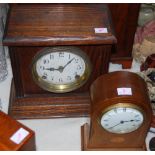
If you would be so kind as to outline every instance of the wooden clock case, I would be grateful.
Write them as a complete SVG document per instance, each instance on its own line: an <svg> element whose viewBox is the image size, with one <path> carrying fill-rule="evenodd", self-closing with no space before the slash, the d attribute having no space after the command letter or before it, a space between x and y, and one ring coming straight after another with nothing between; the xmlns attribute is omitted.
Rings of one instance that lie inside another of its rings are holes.
<svg viewBox="0 0 155 155"><path fill-rule="evenodd" d="M152 116L152 111L146 85L143 79L134 73L121 71L116 71L118 72L113 72L99 77L92 85L90 90L91 96L91 106L90 123L86 123L81 128L81 149L84 150L146 150L145 143L145 139L148 131L150 127ZM143 110L144 120L141 126L136 130L132 132L123 134L118 134L107 132L100 124L100 118L104 109L112 105L118 104L119 103L134 104L138 106ZM132 96L127 95L123 95L119 96L117 93L117 88L124 88L124 87L132 89Z"/></svg>
<svg viewBox="0 0 155 155"><path fill-rule="evenodd" d="M138 25L138 19L141 3L109 3L108 5L110 10L114 27L116 34L117 41L116 50L114 54L112 55L111 60L112 61L117 63L124 62L123 64L127 64L128 62L132 60L132 51L134 40L135 33Z"/></svg>
<svg viewBox="0 0 155 155"><path fill-rule="evenodd" d="M0 151L34 151L36 150L35 139L35 135L34 131L33 131L27 127L15 120L11 118L7 115L4 112L0 111L0 145ZM28 136L22 137L24 134L23 132L17 132L22 130L19 129L22 129L28 132L30 134L26 135ZM11 138L13 135L14 137L15 138ZM17 136L14 136L15 134ZM20 143L17 143L18 142Z"/></svg>
<svg viewBox="0 0 155 155"><path fill-rule="evenodd" d="M92 82L100 75L108 72L108 66L112 47L116 42L116 38L115 38L108 8L105 4L14 4L16 5L11 5L6 28L3 42L5 46L9 47L11 61L13 73L13 81L11 89L11 93L9 113L12 117L20 119L31 118L69 117L87 116L89 112L90 103L89 88ZM90 77L86 84L77 90L67 93L51 93L42 89L33 81L31 71L31 64L34 57L39 51L47 47L53 47L56 46L76 46L83 50L88 56L92 64L92 72ZM103 27L108 29L108 33L95 33L94 28L101 28Z"/></svg>

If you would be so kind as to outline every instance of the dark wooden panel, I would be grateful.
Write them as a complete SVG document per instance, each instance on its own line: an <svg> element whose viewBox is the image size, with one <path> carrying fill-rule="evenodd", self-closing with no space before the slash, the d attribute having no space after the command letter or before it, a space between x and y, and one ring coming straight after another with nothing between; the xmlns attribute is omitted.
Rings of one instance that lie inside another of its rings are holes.
<svg viewBox="0 0 155 155"><path fill-rule="evenodd" d="M34 57L40 50L44 48L45 47L17 47L13 48L12 46L10 54L12 55L16 55L16 58L13 58L12 64L14 72L15 77L15 86L18 93L16 94L19 94L19 98L23 94L27 95L32 94L42 94L47 93L49 92L45 91L37 86L34 82L32 78L31 64ZM111 50L111 46L109 45L106 45L102 46L79 46L88 56L91 62L92 66L92 72L88 82L81 88L80 88L74 92L81 92L88 91L89 89L89 87L94 80L100 75L108 72L108 64L110 56ZM16 59L15 63L14 60L14 59ZM52 93L49 94L52 95Z"/></svg>
<svg viewBox="0 0 155 155"><path fill-rule="evenodd" d="M116 51L114 47L114 49L115 53L112 58L113 59L127 57L131 57L132 48L133 44L134 36L136 30L139 11L140 5L140 3L133 3L135 4L129 3L111 3L107 5L109 6L112 17L112 21L115 29L116 35L118 42ZM37 37L33 36L27 36L27 40L23 38L24 36L21 30L19 30L20 26L20 24L25 27L26 32L27 31L32 32L32 31L28 31L32 28L32 23L35 25L30 14L23 16L26 16L29 22L33 22L28 24L22 25L24 24L20 23L26 19L19 19L21 15L20 16L16 14L19 9L24 9L24 10L28 9L24 7L30 4L24 5L26 4L20 4L20 6L17 11L15 12L16 16L14 21L15 22L8 21L9 26L11 22L13 27L14 27L10 33L14 33L8 37L10 38L5 39L5 44L9 44L16 45L14 44L21 46L18 42L19 41L24 45L26 40L27 43L33 40L33 46L40 44L40 45L49 44L50 41L51 43L50 44L68 44L68 42L63 40L61 40L61 36L59 37L48 38L42 42L43 38L38 36ZM86 28L90 22L94 23L92 26L98 26L94 25L96 21L99 18L100 22L99 26L105 22L101 19L104 17L100 15L101 11L104 6L100 4L100 8L98 12L94 12L95 8L94 6L94 11L92 7L91 7L86 10L89 11L89 15L93 16L97 14L98 18L86 18L86 16L81 19L80 20L80 24L78 20L78 22L81 27L81 34L77 32L80 30L74 26L72 22L68 22L68 21L73 19L73 15L74 17L78 14L72 15L72 18L67 18L69 19L65 21L69 24L65 26L72 26L71 30L73 31L73 27L75 28L78 36L79 38L74 37L74 35L72 35L72 40L70 40L69 44L84 44L82 43L86 42L89 44L94 44L95 42L95 38L91 37L93 31L93 27L89 33L86 30ZM45 21L38 23L38 19L35 23L40 25L40 30L45 30L44 34L48 28L44 28L42 25L46 20L51 18L46 17L50 15L49 10L50 5L47 5L46 15ZM104 42L105 43L108 38L104 39L101 35L95 35L96 39L96 41L97 39L99 44ZM36 15L36 11L35 10L36 4L32 5L32 3L27 12L33 7L33 11L30 11L31 13ZM60 21L62 25L62 18L58 18L56 23L52 25L56 25L60 27L59 23ZM69 16L69 11L71 11L71 8L67 8L66 11L66 16ZM87 35L90 33L89 37L82 37L82 35L80 35L85 33ZM34 33L35 33L39 30L37 29L33 29ZM37 5L38 9L40 9L41 5ZM84 24L86 20L88 22L85 26ZM76 10L80 9L76 5ZM17 9L18 8L14 7L19 5L16 5L13 7ZM63 8L64 9L65 8L61 7L61 12ZM63 28L65 25L65 23L63 23ZM63 4L59 4L60 7ZM85 40L84 42L79 40ZM56 14L58 12L58 8L57 10ZM49 32L50 36L52 35ZM16 36L14 39L13 36ZM68 32L70 31L66 31L66 33ZM112 33L113 35L113 31L111 31ZM21 37L17 37L18 35ZM39 16L42 17L43 15ZM55 14L52 15L55 16ZM60 16L63 17L63 15ZM16 20L17 23L15 23ZM12 14L11 17L13 16ZM90 29L91 25L89 28ZM40 31L39 32L41 35Z"/></svg>
<svg viewBox="0 0 155 155"><path fill-rule="evenodd" d="M133 3L135 4L129 3L120 3L114 4L116 3L110 3L112 4L108 4L108 5L110 9L114 26L115 32L116 32L117 44L117 48L116 52L113 56L113 58L119 57L120 58L127 57L131 57L133 44L135 32L136 32L137 25L139 12L140 6L140 2L139 4Z"/></svg>
<svg viewBox="0 0 155 155"><path fill-rule="evenodd" d="M70 117L81 117L88 116L90 111L90 100L89 93L75 94L72 93L71 95L61 95L61 97L57 96L54 97L54 96L47 95L45 94L41 96L39 95L33 95L25 97L19 98L16 97L13 83L12 82L11 93L9 109L9 115L12 117L16 119L26 119L51 118Z"/></svg>
<svg viewBox="0 0 155 155"><path fill-rule="evenodd" d="M18 96L22 96L24 95L23 92L22 80L20 74L20 61L18 53L14 52L13 53L13 48L10 47L9 49L9 53L11 61L12 70L13 74L13 78L15 78L14 83L15 81L15 86L18 91L16 91L16 95Z"/></svg>
<svg viewBox="0 0 155 155"><path fill-rule="evenodd" d="M11 5L11 12L9 16L7 31L5 35L7 36L4 40L4 44L7 45L29 46L31 45L35 46L56 45L83 44L101 44L105 43L110 44L116 42L116 40L113 34L113 30L109 19L110 17L108 13L108 7L104 4L99 4L101 5L95 4L32 4L34 5L29 4L25 5L26 4L20 5ZM100 28L102 27L107 28L109 33L104 33L96 34L94 28Z"/></svg>

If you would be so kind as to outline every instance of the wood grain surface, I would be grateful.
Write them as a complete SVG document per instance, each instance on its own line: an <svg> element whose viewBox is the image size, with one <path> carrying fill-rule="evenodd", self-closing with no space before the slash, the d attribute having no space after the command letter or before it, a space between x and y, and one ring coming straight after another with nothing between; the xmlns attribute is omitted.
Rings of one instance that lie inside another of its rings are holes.
<svg viewBox="0 0 155 155"><path fill-rule="evenodd" d="M117 43L115 51L113 54L112 59L118 58L123 59L126 57L132 57L132 51L134 39L134 37L138 24L138 19L140 8L140 3L112 3L108 4L111 14L115 32L116 33Z"/></svg>
<svg viewBox="0 0 155 155"><path fill-rule="evenodd" d="M20 123L16 121L4 113L5 112L0 111L0 151L34 151L35 149L35 135L34 131L33 131ZM25 137L25 139L18 144L9 139L21 128L22 128L30 133Z"/></svg>
<svg viewBox="0 0 155 155"><path fill-rule="evenodd" d="M121 71L116 71L118 72L114 72L100 76L91 86L90 92L91 94L91 101L90 124L86 125L82 128L82 136L86 140L82 143L86 150L92 149L107 150L141 150L145 149L145 139L150 128L152 119L152 111L146 85L143 79L134 73ZM136 130L132 132L124 134L117 134L108 132L99 124L103 111L108 107L119 103L126 104L134 104L142 109L144 117L143 124ZM123 88L123 87L127 88L131 88L132 92L132 95L117 95L117 88ZM87 147L86 145L87 142Z"/></svg>
<svg viewBox="0 0 155 155"><path fill-rule="evenodd" d="M26 4L21 4L17 5L12 5L10 11L10 17L8 21L8 26L6 34L7 37L3 40L5 45L31 46L44 45L42 46L55 45L66 45L75 44L79 45L84 44L106 44L104 43L111 44L117 41L114 35L113 29L111 25L111 20L109 14L109 10L105 4ZM95 33L94 28L107 28L108 33Z"/></svg>
<svg viewBox="0 0 155 155"><path fill-rule="evenodd" d="M9 113L12 117L20 119L29 118L73 117L84 116L89 116L89 111L90 103L89 88L93 81L99 76L108 72L109 62L112 48L117 41L114 33L109 10L106 4L12 4L8 18L8 19L3 43L9 47L10 56L14 79L13 80L14 86L11 90L11 94ZM56 46L75 46L79 48L87 55L90 60L92 68L91 74L87 82L80 88L72 92L59 94L57 93L51 93L42 89L33 81L31 67L32 69L32 62L36 54L46 47L53 47ZM106 33L95 33L95 28L107 28L108 32Z"/></svg>

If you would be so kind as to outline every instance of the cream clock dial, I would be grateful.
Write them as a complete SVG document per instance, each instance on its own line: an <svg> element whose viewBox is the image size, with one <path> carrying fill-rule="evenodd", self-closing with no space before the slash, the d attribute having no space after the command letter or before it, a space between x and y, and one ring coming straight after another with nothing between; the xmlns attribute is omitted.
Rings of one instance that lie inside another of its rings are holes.
<svg viewBox="0 0 155 155"><path fill-rule="evenodd" d="M128 133L134 131L140 127L143 122L143 114L139 109L130 107L116 107L107 111L102 115L101 120L101 126L106 130L113 133L120 134Z"/></svg>
<svg viewBox="0 0 155 155"><path fill-rule="evenodd" d="M91 68L90 62L87 56L83 51L78 48L74 47L56 47L52 48L47 48L40 52L39 53L35 58L33 62L32 72L34 80L40 87L46 90L53 92L61 93L65 92L69 92L78 88L82 86L88 79L90 74Z"/></svg>

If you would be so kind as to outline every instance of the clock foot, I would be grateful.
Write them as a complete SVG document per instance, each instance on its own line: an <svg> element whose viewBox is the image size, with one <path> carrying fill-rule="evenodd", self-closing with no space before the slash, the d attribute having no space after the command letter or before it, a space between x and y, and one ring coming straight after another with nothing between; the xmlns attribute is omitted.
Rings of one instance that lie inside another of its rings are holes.
<svg viewBox="0 0 155 155"><path fill-rule="evenodd" d="M90 130L88 123L87 123L82 126L81 127L81 150L84 151L146 151L146 146L144 143L143 147L139 148L107 148L101 147L103 148L94 146L89 146L89 128Z"/></svg>

